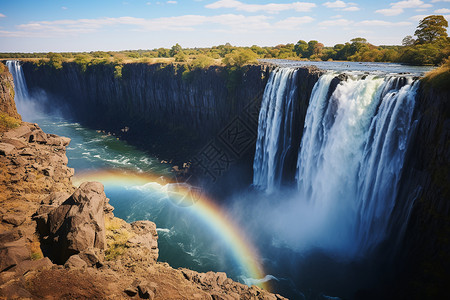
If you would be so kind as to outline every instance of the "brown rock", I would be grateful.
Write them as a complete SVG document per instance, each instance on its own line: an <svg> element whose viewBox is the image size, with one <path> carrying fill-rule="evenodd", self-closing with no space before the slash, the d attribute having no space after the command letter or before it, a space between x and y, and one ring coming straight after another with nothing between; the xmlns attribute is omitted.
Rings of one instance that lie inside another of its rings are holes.
<svg viewBox="0 0 450 300"><path fill-rule="evenodd" d="M28 164L27 160L20 156L16 157L15 157L11 159L12 163L17 166L24 166Z"/></svg>
<svg viewBox="0 0 450 300"><path fill-rule="evenodd" d="M46 144L47 142L47 135L41 130L36 130L30 135L29 140L30 142L34 142L33 141L40 144Z"/></svg>
<svg viewBox="0 0 450 300"><path fill-rule="evenodd" d="M25 239L21 239L16 241L5 243L0 246L0 272L12 267L16 265L22 261L30 259L30 254L25 244Z"/></svg>
<svg viewBox="0 0 450 300"><path fill-rule="evenodd" d="M3 215L3 222L16 226L18 226L24 223L26 219L27 218L23 215L11 214L13 215Z"/></svg>
<svg viewBox="0 0 450 300"><path fill-rule="evenodd" d="M0 142L3 143L9 144L14 146L15 148L20 150L21 149L25 148L27 145L22 141L18 139L14 138L2 138Z"/></svg>
<svg viewBox="0 0 450 300"><path fill-rule="evenodd" d="M26 260L19 263L12 269L10 270L14 271L20 275L22 275L30 271L36 270L49 269L54 265L50 260L48 257L47 257L37 260Z"/></svg>
<svg viewBox="0 0 450 300"><path fill-rule="evenodd" d="M129 255L135 259L137 259L141 261L146 260L150 262L156 262L159 254L158 246L157 241L158 237L155 223L148 221L136 221L131 224L131 230L134 234L134 236L128 240L127 245L129 248Z"/></svg>
<svg viewBox="0 0 450 300"><path fill-rule="evenodd" d="M7 156L13 154L16 150L16 149L13 145L5 143L0 143L0 155Z"/></svg>
<svg viewBox="0 0 450 300"><path fill-rule="evenodd" d="M14 84L12 75L7 71L0 74L0 111L10 116L20 120L21 116L17 112L17 111L14 99Z"/></svg>
<svg viewBox="0 0 450 300"><path fill-rule="evenodd" d="M18 153L22 156L34 156L37 154L30 148L24 148L23 150Z"/></svg>
<svg viewBox="0 0 450 300"><path fill-rule="evenodd" d="M87 182L80 185L73 195L49 214L48 221L49 232L55 248L55 259L63 264L71 255L76 254L88 249L94 248L102 250L105 248L104 206L106 198L102 184L97 182Z"/></svg>
<svg viewBox="0 0 450 300"><path fill-rule="evenodd" d="M144 281L142 283L141 281L137 287L139 294L140 297L144 299L154 299L156 288L155 284L150 284Z"/></svg>
<svg viewBox="0 0 450 300"><path fill-rule="evenodd" d="M71 268L78 269L87 267L87 263L82 259L81 259L79 255L71 255L64 265L67 268Z"/></svg>
<svg viewBox="0 0 450 300"><path fill-rule="evenodd" d="M17 128L8 131L2 136L5 138L11 138L15 139L23 137L28 138L31 133L30 125L28 123L24 123L24 124Z"/></svg>
<svg viewBox="0 0 450 300"><path fill-rule="evenodd" d="M7 243L12 242L19 239L20 237L20 236L17 231L13 230L15 231L11 231L1 232L0 235L0 245Z"/></svg>
<svg viewBox="0 0 450 300"><path fill-rule="evenodd" d="M70 143L71 139L67 137L60 137L62 144L62 146L67 147Z"/></svg>
<svg viewBox="0 0 450 300"><path fill-rule="evenodd" d="M52 177L54 176L54 168L52 167L48 167L42 170L42 171L45 176Z"/></svg>
<svg viewBox="0 0 450 300"><path fill-rule="evenodd" d="M104 261L103 262L103 257L98 250L92 249L88 249L83 251L82 250L79 254L79 257L84 261L86 262L88 266L97 266L99 267L103 265Z"/></svg>
<svg viewBox="0 0 450 300"><path fill-rule="evenodd" d="M135 296L138 292L138 291L137 287L133 286L131 286L127 288L124 291L127 295L131 297Z"/></svg>

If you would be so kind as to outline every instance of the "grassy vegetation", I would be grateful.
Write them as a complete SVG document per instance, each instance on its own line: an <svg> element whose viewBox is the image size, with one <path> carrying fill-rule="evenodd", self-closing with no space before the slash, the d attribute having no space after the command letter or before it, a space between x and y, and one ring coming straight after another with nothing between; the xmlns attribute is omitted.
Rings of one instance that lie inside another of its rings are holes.
<svg viewBox="0 0 450 300"><path fill-rule="evenodd" d="M109 218L105 218L105 223L107 244L107 248L105 252L105 259L110 261L117 259L117 257L124 254L127 248L127 241L132 237L132 233L126 230L125 225L126 222L123 220L115 217L111 219Z"/></svg>
<svg viewBox="0 0 450 300"><path fill-rule="evenodd" d="M428 72L422 80L427 84L432 86L433 88L443 90L450 90L450 56L448 59L444 60L443 64L440 67Z"/></svg>
<svg viewBox="0 0 450 300"><path fill-rule="evenodd" d="M20 126L21 122L21 121L15 118L11 117L5 113L1 112L0 113L0 132L3 132Z"/></svg>

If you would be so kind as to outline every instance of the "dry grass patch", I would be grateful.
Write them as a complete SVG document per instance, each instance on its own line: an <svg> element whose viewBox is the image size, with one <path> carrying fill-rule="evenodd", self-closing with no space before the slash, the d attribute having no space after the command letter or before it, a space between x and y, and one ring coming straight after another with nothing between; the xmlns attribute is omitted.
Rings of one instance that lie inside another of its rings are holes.
<svg viewBox="0 0 450 300"><path fill-rule="evenodd" d="M14 128L20 127L21 121L8 115L4 113L0 113L0 132L4 132Z"/></svg>
<svg viewBox="0 0 450 300"><path fill-rule="evenodd" d="M444 62L440 67L426 73L425 77L423 79L424 82L431 85L434 88L444 90L450 90L450 56L448 59L444 60Z"/></svg>
<svg viewBox="0 0 450 300"><path fill-rule="evenodd" d="M128 247L127 244L128 240L134 236L134 234L128 231L126 227L127 223L123 220L115 217L113 218L105 218L106 237L107 243L107 249L105 252L105 259L110 261L118 258L116 257L123 255Z"/></svg>

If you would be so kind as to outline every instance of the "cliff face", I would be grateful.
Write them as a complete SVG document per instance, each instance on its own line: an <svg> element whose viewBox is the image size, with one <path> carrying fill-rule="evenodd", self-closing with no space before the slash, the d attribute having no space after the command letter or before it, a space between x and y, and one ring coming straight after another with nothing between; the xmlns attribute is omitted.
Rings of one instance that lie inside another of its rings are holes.
<svg viewBox="0 0 450 300"><path fill-rule="evenodd" d="M4 114L10 117L20 120L21 118L17 111L14 99L14 84L12 76L4 65L0 61L0 113Z"/></svg>
<svg viewBox="0 0 450 300"><path fill-rule="evenodd" d="M413 132L413 136L404 168L404 172L397 206L395 210L397 214L410 214L409 224L392 224L405 230L405 236L398 254L400 273L402 280L394 289L401 295L405 295L411 299L427 299L438 298L444 291L448 291L448 283L450 279L450 242L448 238L450 234L450 110L450 92L432 89L426 84L422 84L418 92L416 103L416 115L417 123ZM411 210L405 209L404 202L413 200L414 204Z"/></svg>
<svg viewBox="0 0 450 300"><path fill-rule="evenodd" d="M166 158L180 157L187 159L194 155L205 142L214 137L236 116L241 112L253 101L260 102L268 75L268 68L263 66L250 66L244 70L231 71L221 67L211 67L206 70L187 71L182 67L140 64L124 64L120 76L116 76L114 66L105 64L88 66L85 70L75 63L68 63L58 70L45 65L38 67L30 63L23 63L23 69L28 86L31 92L43 89L49 96L49 106L58 106L78 120L93 127L119 133L126 139L136 144L140 144L155 154L165 154Z"/></svg>

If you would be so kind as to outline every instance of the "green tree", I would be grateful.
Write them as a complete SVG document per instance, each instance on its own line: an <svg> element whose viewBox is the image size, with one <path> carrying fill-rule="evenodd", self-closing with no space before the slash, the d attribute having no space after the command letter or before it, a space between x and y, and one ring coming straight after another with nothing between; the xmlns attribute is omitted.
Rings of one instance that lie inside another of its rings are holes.
<svg viewBox="0 0 450 300"><path fill-rule="evenodd" d="M446 28L448 27L448 23L446 19L441 15L430 15L421 20L414 35L418 37L418 42L422 44L425 43L430 43L435 41L440 38L444 38L448 37Z"/></svg>
<svg viewBox="0 0 450 300"><path fill-rule="evenodd" d="M157 48L158 57L169 57L169 54L170 50L168 49L163 48L159 48L158 50Z"/></svg>
<svg viewBox="0 0 450 300"><path fill-rule="evenodd" d="M224 59L223 58L223 63L228 66L234 66L241 67L245 65L245 64L249 64L257 62L257 54L252 51L253 50L247 49L238 49L226 55Z"/></svg>
<svg viewBox="0 0 450 300"><path fill-rule="evenodd" d="M191 65L193 68L194 69L205 69L212 65L214 63L214 59L211 58L203 54L199 54L191 63Z"/></svg>
<svg viewBox="0 0 450 300"><path fill-rule="evenodd" d="M61 54L60 53L56 53L50 52L47 55L48 60L49 58L49 64L55 68L57 69L61 69L62 67L63 58Z"/></svg>
<svg viewBox="0 0 450 300"><path fill-rule="evenodd" d="M324 48L324 45L315 40L312 40L308 42L308 55L309 57L314 56L314 58L317 58L321 56L322 49Z"/></svg>
<svg viewBox="0 0 450 300"><path fill-rule="evenodd" d="M368 44L366 39L358 37L359 38L354 38L350 40L351 44L351 48L350 49L352 53L353 54L354 54L359 51Z"/></svg>
<svg viewBox="0 0 450 300"><path fill-rule="evenodd" d="M174 57L176 55L183 50L182 49L182 48L177 42L176 45L173 45L170 50L169 53L170 57Z"/></svg>
<svg viewBox="0 0 450 300"><path fill-rule="evenodd" d="M188 59L187 55L182 51L178 52L174 57L176 62L186 62Z"/></svg>
<svg viewBox="0 0 450 300"><path fill-rule="evenodd" d="M403 37L402 44L404 46L410 46L414 45L415 41L415 39L410 35L409 35L404 38Z"/></svg>
<svg viewBox="0 0 450 300"><path fill-rule="evenodd" d="M304 40L300 40L295 44L294 49L294 50L299 57L304 57L309 57L309 55L307 56L308 52L308 42L307 44Z"/></svg>

